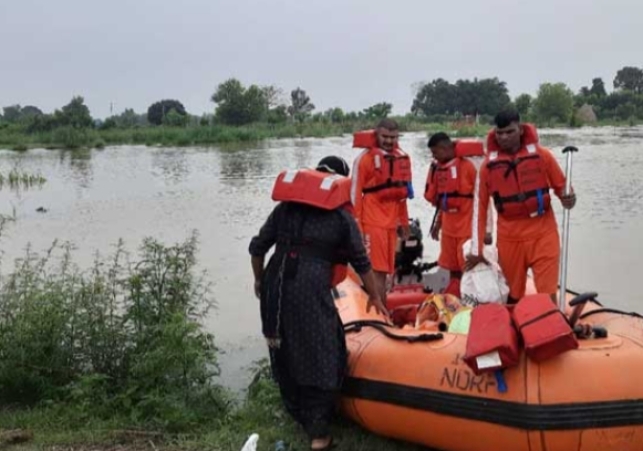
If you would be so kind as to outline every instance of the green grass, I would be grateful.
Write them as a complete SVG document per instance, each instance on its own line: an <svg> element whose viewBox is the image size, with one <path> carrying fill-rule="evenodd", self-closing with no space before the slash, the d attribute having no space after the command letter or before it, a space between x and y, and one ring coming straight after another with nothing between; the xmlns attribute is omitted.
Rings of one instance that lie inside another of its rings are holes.
<svg viewBox="0 0 643 451"><path fill-rule="evenodd" d="M94 148L102 149L106 146L121 145L170 146L176 147L205 146L234 143L258 142L266 139L297 138L320 138L344 136L355 131L373 127L375 121L358 120L344 123L314 122L273 124L259 123L243 126L227 126L223 125L203 126L191 125L183 127L161 126L142 126L133 128L91 129L80 129L69 127L60 127L49 132L27 133L24 127L6 124L0 128L0 149L9 149L23 151L32 148L63 149ZM411 117L394 117L399 123L401 132L424 132L428 135L442 130L454 137L485 137L491 125L486 123L468 125L457 121L437 123ZM638 121L632 119L627 121L603 120L589 126L595 127L608 126L628 126L637 125ZM570 124L539 124L538 127L567 128Z"/></svg>
<svg viewBox="0 0 643 451"><path fill-rule="evenodd" d="M17 189L22 188L26 189L34 187L41 187L47 180L40 174L32 174L25 172L21 172L16 169L12 169L11 171L5 174L5 173L0 172L0 191L5 187L12 189Z"/></svg>
<svg viewBox="0 0 643 451"><path fill-rule="evenodd" d="M194 233L186 241L168 246L150 238L144 239L137 253L129 255L120 240L112 255L96 257L91 269L81 270L73 261L72 245L55 243L40 256L28 248L23 257L16 260L13 269L0 271L0 449L24 438L17 446L26 450L61 448L88 449L123 447L128 449L239 450L251 433L260 433L260 450L271 451L276 441L283 440L291 445L291 449L307 449L306 437L282 408L278 390L272 381L265 361L257 366L245 400L239 404L219 382L218 352L213 335L203 329L202 321L207 311L215 305L203 274L195 273L198 237ZM417 448L379 438L341 418L334 427L334 433L343 443L339 450L413 450ZM16 226L10 218L0 218L0 237L5 227Z"/></svg>
<svg viewBox="0 0 643 451"><path fill-rule="evenodd" d="M251 433L259 433L258 451L272 451L277 441L285 441L288 450L307 450L309 443L299 426L295 424L282 407L278 391L274 383L269 379L267 367L263 366L249 388L247 398L224 418L214 420L194 430L176 434L155 430L143 430L128 425L128 418L96 419L89 415L84 415L73 409L65 409L60 406L46 406L28 410L6 411L0 412L0 431L22 430L31 437L28 442L20 445L18 449L29 451L37 449L60 447L86 450L118 446L127 449L157 449L191 451L204 450L239 451ZM369 432L345 418L338 416L331 430L338 443L336 451L418 451L425 448L398 441L385 439ZM2 447L2 432L0 432L0 447Z"/></svg>
<svg viewBox="0 0 643 451"><path fill-rule="evenodd" d="M267 139L296 138L310 137L314 138L337 137L350 134L357 130L371 128L372 123L358 121L338 124L315 122L309 122L302 124L256 124L237 127L217 125L206 126L170 127L169 126L110 129L106 130L94 129L77 129L69 127L58 128L52 131L29 134L17 126L7 127L0 129L0 148L18 150L22 151L31 148L64 149L93 148L101 148L112 145L133 145L185 147L190 146L205 146L232 143L257 142ZM449 124L429 123L397 117L402 132L424 132L428 134L444 130L455 136L484 136L488 129L488 125L460 126Z"/></svg>
<svg viewBox="0 0 643 451"><path fill-rule="evenodd" d="M355 131L371 128L374 123L362 121L335 124L322 122L308 122L301 124L269 124L261 123L238 127L218 125L177 127L165 126L154 127L148 126L134 128L92 129L78 129L70 127L64 127L45 132L29 134L17 125L0 128L0 149L8 149L23 151L32 148L60 149L97 148L118 145L171 146L173 147L206 146L233 143L259 142L266 139L299 138L311 137L318 138L345 136ZM397 117L401 133L410 132L424 132L428 135L442 130L454 137L485 137L491 125L487 124L460 124L456 122L438 123L426 122L415 118ZM635 125L630 121L622 122L604 121L593 125L597 127L605 125L620 126ZM547 124L553 127L568 127L570 124Z"/></svg>

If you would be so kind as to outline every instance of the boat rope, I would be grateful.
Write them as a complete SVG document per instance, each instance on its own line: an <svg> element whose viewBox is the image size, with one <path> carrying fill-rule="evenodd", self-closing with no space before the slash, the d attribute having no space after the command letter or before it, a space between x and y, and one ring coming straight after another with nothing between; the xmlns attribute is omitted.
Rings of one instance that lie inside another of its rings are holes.
<svg viewBox="0 0 643 451"><path fill-rule="evenodd" d="M603 308L587 312L580 315L579 320L584 319L592 315L603 313L608 313L624 315L633 317L643 319L643 315L636 312L627 312L616 309L610 308Z"/></svg>
<svg viewBox="0 0 643 451"><path fill-rule="evenodd" d="M364 321L355 321L344 324L344 330L346 333L355 332L360 332L363 327L372 327L387 337L392 339L404 341L411 343L436 341L443 339L443 333L427 334L423 334L407 336L394 334L387 329L391 327L389 324L383 321L371 320L366 320Z"/></svg>

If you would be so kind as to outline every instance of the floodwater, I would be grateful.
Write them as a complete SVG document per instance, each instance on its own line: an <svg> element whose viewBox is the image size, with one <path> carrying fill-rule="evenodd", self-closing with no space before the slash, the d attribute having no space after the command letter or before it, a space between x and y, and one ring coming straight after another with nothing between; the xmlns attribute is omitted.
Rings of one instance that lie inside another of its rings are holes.
<svg viewBox="0 0 643 451"><path fill-rule="evenodd" d="M17 191L4 188L0 190L0 214L17 217L4 232L1 241L3 272L9 270L13 259L22 256L28 243L38 252L44 251L55 239L72 242L76 246L75 261L82 267L89 267L96 251L104 255L111 253L118 240L123 237L127 249L135 251L144 237L152 236L169 244L184 240L196 229L200 235L199 269L206 270L218 307L207 319L207 326L215 335L217 343L225 352L221 359L223 383L234 389L243 389L249 381L248 365L267 354L261 337L258 302L254 295L248 248L249 242L273 207L270 194L274 178L281 169L312 166L326 154L340 155L351 162L357 153L347 138L274 140L252 145L243 144L228 148L152 148L127 146L80 152L36 150L20 153L0 150L0 173L7 174L11 169L42 174L47 180L43 187ZM571 213L568 287L577 291L597 291L604 304L627 310L641 310L634 280L642 267L643 241L638 235L643 229L643 128L604 128L567 130L541 130L541 142L552 149L564 168L565 161L560 150L567 145L575 145L581 150L574 155L573 180L579 201ZM412 155L416 198L409 202L410 215L421 219L425 236L432 217L432 210L422 196L429 160L424 133L408 133L401 137L401 146ZM438 244L425 237L425 256L432 261L436 259ZM559 201L554 201L561 229L562 213Z"/></svg>

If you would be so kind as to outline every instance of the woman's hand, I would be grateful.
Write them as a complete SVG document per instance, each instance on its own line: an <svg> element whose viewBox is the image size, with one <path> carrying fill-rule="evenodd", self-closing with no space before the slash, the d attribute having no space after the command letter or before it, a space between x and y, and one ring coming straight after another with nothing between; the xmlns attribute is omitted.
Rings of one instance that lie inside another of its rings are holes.
<svg viewBox="0 0 643 451"><path fill-rule="evenodd" d="M261 281L260 279L256 279L254 283L254 291L257 298L260 299L261 295Z"/></svg>

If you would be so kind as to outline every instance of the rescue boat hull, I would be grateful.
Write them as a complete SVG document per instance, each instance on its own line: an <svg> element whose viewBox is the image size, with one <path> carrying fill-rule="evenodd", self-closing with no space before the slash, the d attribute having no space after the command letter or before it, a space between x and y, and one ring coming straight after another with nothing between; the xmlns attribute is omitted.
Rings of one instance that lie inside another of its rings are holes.
<svg viewBox="0 0 643 451"><path fill-rule="evenodd" d="M501 392L494 374L475 375L462 359L465 354L467 336L462 334L429 332L389 326L387 318L365 308L367 297L359 285L349 277L335 289L337 308L347 331L348 369L340 405L345 415L374 433L447 451L481 451L498 450L527 451L640 451L643 443L643 385L639 381L643 365L643 318L607 310L596 304L586 305L583 322L605 327L608 331L607 338L580 340L578 348L539 363L532 361L522 352L519 364L504 371L505 392Z"/></svg>

